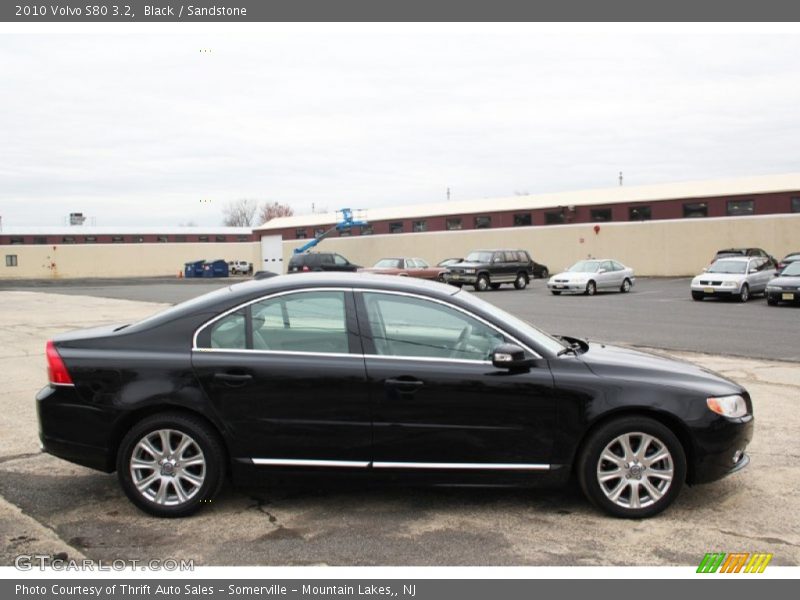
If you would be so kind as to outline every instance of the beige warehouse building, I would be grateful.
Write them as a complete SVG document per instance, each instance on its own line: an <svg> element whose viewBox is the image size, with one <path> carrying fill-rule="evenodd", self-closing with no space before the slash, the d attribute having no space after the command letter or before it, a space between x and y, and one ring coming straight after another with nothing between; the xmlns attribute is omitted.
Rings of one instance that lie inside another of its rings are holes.
<svg viewBox="0 0 800 600"><path fill-rule="evenodd" d="M634 268L639 276L685 276L697 273L720 248L746 246L762 247L778 258L800 249L800 173L710 181L624 187L369 209L365 211L366 225L332 233L321 242L317 249L338 252L357 264L371 265L382 257L413 256L435 263L447 257L460 257L478 248L523 248L553 272L585 257L613 257ZM294 250L336 225L336 213L302 215L276 219L258 228L101 228L78 226L54 228L5 228L0 231L0 279L47 279L88 277L176 276L186 262L205 259L248 260L258 269L283 273Z"/></svg>

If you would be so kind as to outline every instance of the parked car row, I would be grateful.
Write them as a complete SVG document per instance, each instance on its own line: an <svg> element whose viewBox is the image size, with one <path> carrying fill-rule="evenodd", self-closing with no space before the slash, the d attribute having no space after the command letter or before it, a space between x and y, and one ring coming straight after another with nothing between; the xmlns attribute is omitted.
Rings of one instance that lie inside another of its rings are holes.
<svg viewBox="0 0 800 600"><path fill-rule="evenodd" d="M692 299L701 301L708 297L733 298L745 303L755 295L761 294L766 297L769 305L776 305L782 302L800 302L800 252L791 253L779 262L760 248L739 248L719 251L710 265L692 280L690 286Z"/></svg>

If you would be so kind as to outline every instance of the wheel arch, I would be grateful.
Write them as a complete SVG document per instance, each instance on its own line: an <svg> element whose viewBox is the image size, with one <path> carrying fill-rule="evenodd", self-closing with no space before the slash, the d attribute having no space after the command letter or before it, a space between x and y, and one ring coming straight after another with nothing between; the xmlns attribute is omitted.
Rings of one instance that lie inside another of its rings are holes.
<svg viewBox="0 0 800 600"><path fill-rule="evenodd" d="M571 461L571 471L577 475L578 469L578 462L589 438L599 428L613 421L628 417L641 417L650 418L668 428L678 439L684 451L686 459L686 483L691 484L694 480L694 458L696 451L688 428L676 417L672 414L646 407L624 407L601 415L591 422L582 434Z"/></svg>
<svg viewBox="0 0 800 600"><path fill-rule="evenodd" d="M176 404L153 404L133 410L125 414L115 425L110 439L108 451L109 472L115 471L115 466L121 443L126 434L140 421L148 417L162 413L173 413L183 414L203 421L218 437L225 454L225 464L230 466L231 456L226 438L221 429L215 422L199 411Z"/></svg>

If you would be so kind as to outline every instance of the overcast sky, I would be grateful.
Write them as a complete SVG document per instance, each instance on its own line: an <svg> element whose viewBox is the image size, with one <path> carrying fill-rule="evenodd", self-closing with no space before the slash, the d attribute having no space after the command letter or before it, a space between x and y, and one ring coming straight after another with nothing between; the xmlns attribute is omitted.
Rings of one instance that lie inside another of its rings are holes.
<svg viewBox="0 0 800 600"><path fill-rule="evenodd" d="M200 225L219 225L225 202L244 197L289 203L300 214L316 208L367 207L443 201L449 186L454 200L613 186L622 170L628 185L800 171L800 37L772 35L548 35L356 34L338 35L106 35L0 35L0 213L3 225L60 225L70 211L83 211L98 225L177 225L191 220Z"/></svg>

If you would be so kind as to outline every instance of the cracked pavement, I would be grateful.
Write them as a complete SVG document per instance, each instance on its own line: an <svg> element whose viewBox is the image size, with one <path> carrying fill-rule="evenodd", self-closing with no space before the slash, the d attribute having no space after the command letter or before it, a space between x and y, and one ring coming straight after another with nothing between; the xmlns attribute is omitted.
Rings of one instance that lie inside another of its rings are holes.
<svg viewBox="0 0 800 600"><path fill-rule="evenodd" d="M707 551L773 552L773 565L800 565L800 465L800 416L795 412L800 401L800 364L677 352L673 356L711 368L745 385L753 396L756 419L755 439L748 449L753 461L745 470L713 484L684 489L676 503L661 516L643 522L609 519L590 506L575 485L553 490L521 490L490 488L373 488L235 489L228 485L216 501L193 518L165 521L143 515L125 498L115 478L39 453L34 395L45 382L44 345L49 336L67 329L134 320L154 313L165 305L85 296L0 291L0 364L5 382L0 394L0 524L0 564L9 565L19 553L66 554L71 558L116 559L189 558L201 565L696 565Z"/></svg>

